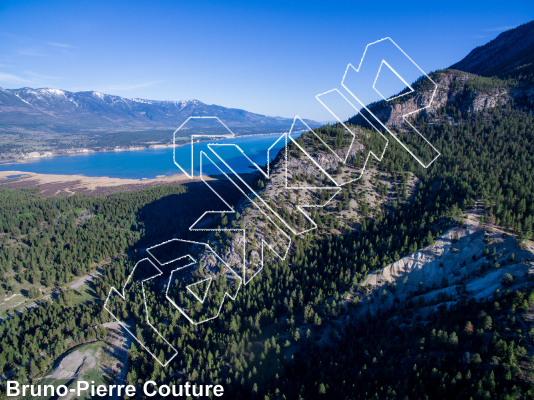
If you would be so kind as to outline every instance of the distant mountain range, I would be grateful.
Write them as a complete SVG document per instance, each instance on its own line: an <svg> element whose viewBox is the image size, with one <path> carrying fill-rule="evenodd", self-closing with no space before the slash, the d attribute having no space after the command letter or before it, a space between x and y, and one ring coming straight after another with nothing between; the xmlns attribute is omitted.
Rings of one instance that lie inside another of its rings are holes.
<svg viewBox="0 0 534 400"><path fill-rule="evenodd" d="M98 151L118 148L147 147L172 143L172 134L189 116L217 116L238 135L269 133L286 131L292 125L292 119L266 116L238 109L206 104L198 100L164 101L125 98L93 91L71 92L58 89L42 88L0 89L0 160L23 158L30 152L41 152L59 154L86 149ZM465 58L448 68L429 74L437 84L439 89L431 107L421 113L432 113L442 106L455 103L462 112L478 111L512 101L518 105L534 109L534 21L502 33L492 41L471 51ZM368 106L388 124L395 126L403 125L403 115L421 108L432 94L429 90L420 90L418 95L409 95L391 102L381 101ZM348 120L356 124L363 123L358 115ZM317 121L304 120L311 127L321 126ZM195 128L208 129L199 122ZM181 136L188 136L190 132L184 131Z"/></svg>
<svg viewBox="0 0 534 400"><path fill-rule="evenodd" d="M0 132L25 133L47 132L54 133L84 133L104 131L110 132L119 131L166 130L178 128L189 116L218 116L229 128L236 128L236 133L255 133L276 132L288 129L291 125L293 119L266 116L238 109L206 104L198 100L176 101L159 101L139 99L130 99L93 91L71 92L63 90L46 88L38 89L27 88L15 89L0 89ZM317 121L305 120L311 126L318 126Z"/></svg>
<svg viewBox="0 0 534 400"><path fill-rule="evenodd" d="M291 126L292 120L287 118L265 116L240 109L228 108L216 105L209 105L197 100L165 101L148 100L135 98L131 99L102 93L95 91L70 92L65 90L45 88L37 89L28 88L14 89L0 89L0 133L44 133L61 134L159 130L175 130L190 116L217 116L237 133L250 134L282 131ZM502 33L495 39L483 46L477 47L462 60L449 68L482 76L528 80L534 76L534 20L516 28ZM304 120L312 127L321 125L315 121Z"/></svg>

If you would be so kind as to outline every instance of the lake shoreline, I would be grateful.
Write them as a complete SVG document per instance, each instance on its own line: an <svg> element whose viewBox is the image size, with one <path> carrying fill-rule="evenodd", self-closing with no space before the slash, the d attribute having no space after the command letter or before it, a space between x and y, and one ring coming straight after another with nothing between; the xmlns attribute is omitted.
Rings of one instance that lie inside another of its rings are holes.
<svg viewBox="0 0 534 400"><path fill-rule="evenodd" d="M165 144L154 144L146 147L135 145L125 147L105 148L97 150L88 149L84 148L54 151L48 151L21 153L20 158L9 158L0 161L0 165L11 165L15 166L21 164L25 164L42 159L49 158L67 156L74 156L89 155L101 153L136 151L140 151L159 150L171 148L178 148L189 144L188 140L183 140L184 144L175 144L171 143ZM268 133L264 134L237 135L235 138L253 137L259 136L282 135L285 133ZM219 139L210 139L215 141L226 139L229 137L222 137ZM201 142L205 142L210 140L200 140L194 143Z"/></svg>
<svg viewBox="0 0 534 400"><path fill-rule="evenodd" d="M98 177L92 177L81 175L42 174L18 171L0 171L0 189L38 189L39 195L43 197L51 197L60 195L69 196L77 194L93 196L98 195L108 195L120 192L126 192L142 190L152 187L160 186L201 185L204 180L214 183L226 177L222 175L206 175L201 178L197 177L191 178L184 174L176 174L169 176L163 176L152 179L141 179ZM257 179L259 172L248 172L240 175L246 180Z"/></svg>
<svg viewBox="0 0 534 400"><path fill-rule="evenodd" d="M222 174L228 168L233 172L239 174L257 172L257 168L261 167L274 158L286 144L283 135L272 134L270 135L253 135L246 137L227 138L216 142L212 140L195 143L196 156L192 158L191 149L187 144L173 148L172 144L153 149L142 149L86 153L89 157L51 157L0 164L0 186L7 187L47 186L52 193L54 188L60 189L60 185L73 188L78 192L112 187L133 185L175 184L195 181L184 172L191 174L191 169L198 180L200 170L204 176ZM215 157L200 158L200 153L209 154L210 143L233 145L239 146L241 152L223 147L219 147L232 166L225 167L223 161Z"/></svg>
<svg viewBox="0 0 534 400"><path fill-rule="evenodd" d="M62 195L70 196L75 194L96 195L107 195L124 191L135 191L162 185L178 185L200 183L201 179L198 177L190 178L184 174L178 174L150 179L111 178L109 177L93 177L81 175L71 175L45 174L17 171L0 171L0 188L13 189L31 188L38 189L40 196L47 197ZM204 180L208 181L217 180L217 177L204 176ZM11 178L7 176L16 176Z"/></svg>
<svg viewBox="0 0 534 400"><path fill-rule="evenodd" d="M158 176L155 178L143 178L139 179L131 178L117 178L109 177L87 176L80 174L69 175L65 174L47 174L19 171L14 170L12 171L0 171L0 184L8 182L15 179L26 179L36 181L36 184L65 183L80 182L78 184L91 190L97 187L105 187L138 184L168 183L189 182L199 180L199 178L190 178L182 173L166 176ZM204 179L211 180L207 175ZM8 177L16 176L12 178Z"/></svg>

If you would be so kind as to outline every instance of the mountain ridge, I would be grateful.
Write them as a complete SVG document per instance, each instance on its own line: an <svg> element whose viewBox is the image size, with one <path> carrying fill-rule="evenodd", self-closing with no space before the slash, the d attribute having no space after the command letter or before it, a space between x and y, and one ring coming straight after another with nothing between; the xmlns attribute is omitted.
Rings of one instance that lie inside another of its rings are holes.
<svg viewBox="0 0 534 400"><path fill-rule="evenodd" d="M504 32L491 41L474 49L460 61L445 69L433 71L429 75L436 84L438 89L429 107L419 112L419 116L434 114L440 107L455 104L463 113L480 111L510 102L530 109L534 108L534 20ZM431 89L422 87L420 82L415 82L411 85L419 89L416 94L408 94L397 100L382 100L368 105L368 109L388 126L407 128L402 116L421 109L430 102L433 93ZM348 122L366 126L365 119L360 115L355 115Z"/></svg>
<svg viewBox="0 0 534 400"><path fill-rule="evenodd" d="M126 98L94 91L72 92L60 89L48 88L35 89L27 87L18 89L0 89L0 131L8 132L10 131L27 133L42 132L64 133L161 129L177 129L189 116L219 116L229 128L245 128L251 133L263 133L267 130L275 130L286 129L292 122L291 118L273 117L250 112L243 109L229 108L213 104L209 105L198 100L161 101L137 98ZM317 126L318 122L306 120L310 125Z"/></svg>
<svg viewBox="0 0 534 400"><path fill-rule="evenodd" d="M487 77L496 76L500 78L520 78L521 81L527 76L534 74L534 20L501 33L496 38L489 42L472 50L469 54L460 61L450 66L450 68L464 71Z"/></svg>

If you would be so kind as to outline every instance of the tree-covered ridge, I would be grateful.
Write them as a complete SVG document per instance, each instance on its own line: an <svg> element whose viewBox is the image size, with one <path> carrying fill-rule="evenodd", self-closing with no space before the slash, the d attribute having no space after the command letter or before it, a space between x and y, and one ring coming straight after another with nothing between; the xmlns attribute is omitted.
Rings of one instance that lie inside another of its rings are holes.
<svg viewBox="0 0 534 400"><path fill-rule="evenodd" d="M420 132L442 151L441 161L433 165L426 172L415 173L427 182L439 180L454 186L464 201L483 200L489 219L495 219L496 225L502 225L524 238L530 238L532 234L532 225L534 221L534 129L532 113L514 109L509 105L503 108L496 108L490 111L464 115L452 106L443 111L454 118L450 122L445 114L431 123L423 117L419 125ZM423 140L413 134L416 143Z"/></svg>
<svg viewBox="0 0 534 400"><path fill-rule="evenodd" d="M451 66L453 68L488 77L497 76L505 79L510 77L532 82L534 75L534 21L530 21L513 29L507 30L501 34L496 38L483 46L479 46L471 51L464 59Z"/></svg>
<svg viewBox="0 0 534 400"><path fill-rule="evenodd" d="M371 166L388 173L392 177L398 177L406 171L414 173L421 181L420 189L427 190L427 194L419 193L418 197L431 196L425 199L428 209L437 209L445 202L448 208L455 203L460 207L473 207L475 199L482 201L488 212L487 218L525 238L531 237L534 218L534 128L532 112L519 108L515 108L511 103L504 106L473 113L462 113L458 108L462 98L458 96L458 101L441 108L434 115L422 114L415 122L419 132L439 150L442 155L427 169L423 168L392 139L382 162L373 161ZM421 148L425 140L417 134L402 132L399 128L397 132L409 146ZM340 141L340 127L335 126L318 131ZM373 145L372 141L376 136L371 134L367 137L362 136L362 142L368 147Z"/></svg>

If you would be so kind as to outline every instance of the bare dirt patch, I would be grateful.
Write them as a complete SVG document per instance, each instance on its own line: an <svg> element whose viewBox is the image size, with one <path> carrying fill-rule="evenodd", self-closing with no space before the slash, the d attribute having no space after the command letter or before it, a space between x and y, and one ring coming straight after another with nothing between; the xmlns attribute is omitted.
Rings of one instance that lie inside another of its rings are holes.
<svg viewBox="0 0 534 400"><path fill-rule="evenodd" d="M83 375L84 372L95 367L96 365L96 361L93 355L87 352L82 353L76 349L75 351L65 356L53 370L51 374L44 378L59 379L75 379Z"/></svg>

